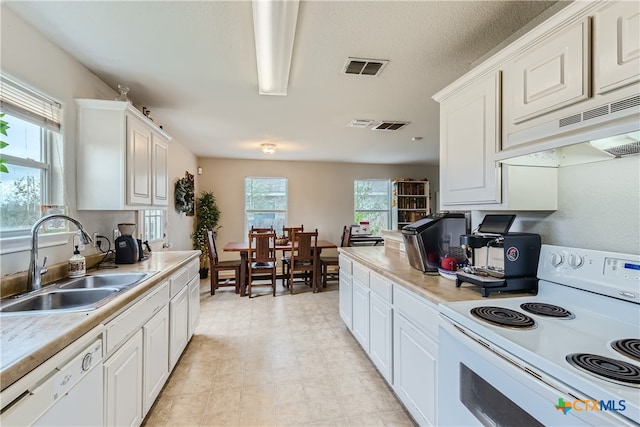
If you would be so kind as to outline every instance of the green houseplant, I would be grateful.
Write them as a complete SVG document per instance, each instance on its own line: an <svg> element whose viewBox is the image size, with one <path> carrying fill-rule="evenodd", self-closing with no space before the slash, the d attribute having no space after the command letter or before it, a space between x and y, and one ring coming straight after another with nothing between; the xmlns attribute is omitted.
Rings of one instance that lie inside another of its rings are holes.
<svg viewBox="0 0 640 427"><path fill-rule="evenodd" d="M215 231L219 230L218 222L221 214L219 208L217 207L215 197L213 193L209 191L203 191L200 196L196 199L196 213L195 230L192 236L193 245L194 249L201 251L200 260L200 277L205 279L208 275L208 249L206 240L208 229Z"/></svg>

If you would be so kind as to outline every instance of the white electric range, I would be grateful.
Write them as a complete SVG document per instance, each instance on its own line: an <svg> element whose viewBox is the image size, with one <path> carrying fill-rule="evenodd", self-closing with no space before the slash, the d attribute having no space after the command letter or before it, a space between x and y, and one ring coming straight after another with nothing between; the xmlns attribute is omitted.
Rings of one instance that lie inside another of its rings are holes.
<svg viewBox="0 0 640 427"><path fill-rule="evenodd" d="M543 245L538 270L538 295L512 298L496 298L440 304L441 321L438 376L439 382L438 425L640 425L640 256Z"/></svg>

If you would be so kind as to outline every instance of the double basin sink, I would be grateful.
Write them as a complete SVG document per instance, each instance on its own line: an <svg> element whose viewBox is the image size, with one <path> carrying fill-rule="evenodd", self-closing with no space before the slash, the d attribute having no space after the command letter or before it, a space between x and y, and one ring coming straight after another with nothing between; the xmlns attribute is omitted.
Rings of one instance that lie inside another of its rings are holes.
<svg viewBox="0 0 640 427"><path fill-rule="evenodd" d="M89 275L79 278L70 278L49 286L43 289L0 301L0 313L17 313L85 311L96 309L105 304L123 292L136 286L152 275L154 273L109 273Z"/></svg>

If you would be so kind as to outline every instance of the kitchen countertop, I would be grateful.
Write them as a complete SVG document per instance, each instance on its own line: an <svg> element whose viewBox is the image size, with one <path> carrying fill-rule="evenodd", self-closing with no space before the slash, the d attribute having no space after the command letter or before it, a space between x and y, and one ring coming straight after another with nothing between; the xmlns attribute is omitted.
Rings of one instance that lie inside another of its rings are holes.
<svg viewBox="0 0 640 427"><path fill-rule="evenodd" d="M344 247L337 249L344 254L379 274L427 299L437 305L442 302L450 302L483 299L480 292L480 288L472 284L464 283L459 288L455 288L455 280L447 279L437 274L424 274L410 265L405 252L383 247ZM493 294L488 298L520 296L515 294Z"/></svg>
<svg viewBox="0 0 640 427"><path fill-rule="evenodd" d="M89 270L88 274L116 272L157 272L152 276L96 310L79 312L36 314L32 312L16 314L0 314L0 389L3 390L61 350L85 334L103 323L130 303L167 278L176 270L198 257L200 251L168 251L166 252L154 252L148 260L129 265L119 265L117 270Z"/></svg>

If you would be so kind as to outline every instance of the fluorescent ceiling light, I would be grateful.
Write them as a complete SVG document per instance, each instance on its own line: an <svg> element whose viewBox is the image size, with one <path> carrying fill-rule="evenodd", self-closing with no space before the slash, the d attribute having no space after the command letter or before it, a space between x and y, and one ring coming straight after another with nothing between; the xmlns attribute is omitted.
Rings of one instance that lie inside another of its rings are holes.
<svg viewBox="0 0 640 427"><path fill-rule="evenodd" d="M259 93L265 95L286 95L298 12L299 0L253 0L253 13L259 87Z"/></svg>

